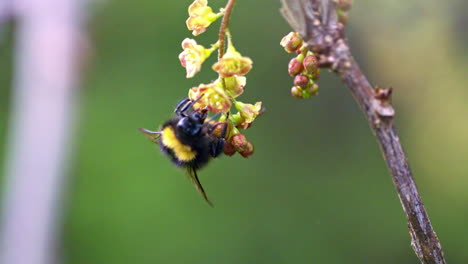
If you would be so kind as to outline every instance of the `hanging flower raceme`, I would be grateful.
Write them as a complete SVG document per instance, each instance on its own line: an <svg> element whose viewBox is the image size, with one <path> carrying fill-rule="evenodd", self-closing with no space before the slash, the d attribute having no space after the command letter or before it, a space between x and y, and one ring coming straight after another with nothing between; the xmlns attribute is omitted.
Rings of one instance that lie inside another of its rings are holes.
<svg viewBox="0 0 468 264"><path fill-rule="evenodd" d="M179 56L182 66L186 68L187 78L191 78L201 70L202 65L205 61L212 53L216 49L223 45L227 36L226 50L219 50L219 57L212 67L213 70L218 73L218 78L214 81L191 88L188 95L191 100L196 102L192 107L197 111L202 109L214 113L220 113L218 121L212 120L213 124L220 123L226 123L228 128L225 139L226 141L224 152L228 155L232 155L237 152L244 157L248 157L253 154L254 150L253 144L246 139L245 135L240 132L240 129L246 129L250 127L256 118L262 111L262 103L258 102L254 104L250 104L239 101L238 97L243 94L246 83L246 75L252 68L252 61L250 58L243 56L235 49L228 28L221 29L219 40L208 49L196 42L195 40L187 38L182 43L183 52ZM214 13L211 7L208 6L207 0L195 0L188 9L189 15L187 22L188 29L192 30L194 35L198 35L204 32L211 23L224 14L224 10L222 8L219 13ZM237 111L236 113L231 113L231 107L234 105ZM221 134L220 131L214 131L214 133ZM223 126L219 126L218 130Z"/></svg>
<svg viewBox="0 0 468 264"><path fill-rule="evenodd" d="M206 4L208 4L207 0L195 0L188 8L189 17L186 22L187 28L192 31L192 34L196 36L206 31L207 27L218 18L223 15L222 11L216 14L211 10L213 9Z"/></svg>
<svg viewBox="0 0 468 264"><path fill-rule="evenodd" d="M318 60L314 53L308 50L300 36L297 32L291 32L281 40L280 45L284 47L285 51L289 53L297 53L298 55L290 60L288 67L288 72L290 76L294 77L294 85L291 89L291 95L297 98L310 98L310 97L318 94L319 86L314 82L319 78L320 70L318 66Z"/></svg>

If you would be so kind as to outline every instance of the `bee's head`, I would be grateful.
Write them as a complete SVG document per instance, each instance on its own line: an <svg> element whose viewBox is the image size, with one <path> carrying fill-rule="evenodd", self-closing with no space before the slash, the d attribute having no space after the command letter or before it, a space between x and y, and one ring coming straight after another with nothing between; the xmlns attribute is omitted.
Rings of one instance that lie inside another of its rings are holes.
<svg viewBox="0 0 468 264"><path fill-rule="evenodd" d="M204 123L207 116L207 111L205 110L199 111L201 112L196 111L185 117L181 118L177 124L177 129L181 132L188 136L195 136L199 134L202 128Z"/></svg>

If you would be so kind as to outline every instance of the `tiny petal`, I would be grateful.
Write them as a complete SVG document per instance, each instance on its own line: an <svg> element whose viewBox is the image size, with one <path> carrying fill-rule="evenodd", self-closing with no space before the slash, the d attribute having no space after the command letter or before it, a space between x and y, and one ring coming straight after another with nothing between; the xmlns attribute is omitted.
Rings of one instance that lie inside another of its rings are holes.
<svg viewBox="0 0 468 264"><path fill-rule="evenodd" d="M246 129L246 128L250 127L251 123L255 120L257 116L261 114L262 102L258 102L254 105L240 102L235 102L235 105L240 114L242 121L238 126L238 127Z"/></svg>
<svg viewBox="0 0 468 264"><path fill-rule="evenodd" d="M289 34L284 37L283 38L280 43L281 46L283 46L286 52L291 53L297 52L301 47L303 43L303 42L301 38L297 32L290 32Z"/></svg>
<svg viewBox="0 0 468 264"><path fill-rule="evenodd" d="M203 15L204 8L207 7L208 1L206 0L196 0L189 6L188 11L190 16L199 16Z"/></svg>
<svg viewBox="0 0 468 264"><path fill-rule="evenodd" d="M235 98L242 94L244 90L244 86L246 85L246 78L247 77L243 76L234 75L234 76L224 78L225 86L225 88L233 98Z"/></svg>
<svg viewBox="0 0 468 264"><path fill-rule="evenodd" d="M185 38L182 43L183 52L179 54L179 59L182 66L186 68L187 73L185 77L190 78L200 71L202 64L205 60L211 54L211 50L205 48L201 45L197 44L197 42L193 39Z"/></svg>

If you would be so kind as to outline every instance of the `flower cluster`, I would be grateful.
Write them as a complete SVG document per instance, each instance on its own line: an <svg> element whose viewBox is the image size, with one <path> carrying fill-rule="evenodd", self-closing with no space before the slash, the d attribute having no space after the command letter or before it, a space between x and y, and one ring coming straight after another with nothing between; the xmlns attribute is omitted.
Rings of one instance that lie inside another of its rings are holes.
<svg viewBox="0 0 468 264"><path fill-rule="evenodd" d="M285 51L289 53L294 53L299 54L289 61L288 70L290 76L294 77L294 85L291 90L292 97L301 98L309 98L314 95L317 95L319 87L315 81L319 78L320 70L318 66L318 59L313 52L308 50L308 49L297 32L291 32L281 40L280 45L284 47Z"/></svg>
<svg viewBox="0 0 468 264"><path fill-rule="evenodd" d="M337 3L337 10L338 18L339 22L345 25L347 24L349 17L348 12L351 8L352 4L352 0L338 0Z"/></svg>
<svg viewBox="0 0 468 264"><path fill-rule="evenodd" d="M252 59L241 55L234 47L229 31L226 28L224 33L227 37L227 47L225 51L220 48L224 42L224 37L219 39L216 43L212 44L210 48L206 48L198 43L193 39L186 38L182 43L183 52L178 56L181 64L186 70L186 77L191 78L201 70L202 65L209 56L217 49L220 54L218 61L213 64L212 69L217 73L218 77L216 80L193 87L189 91L188 97L192 100L199 100L193 105L194 109L205 109L211 112L220 114L219 122L227 123L228 129L224 153L231 156L237 152L244 157L248 157L253 154L254 149L253 144L246 139L245 135L240 132L240 129L246 129L250 127L254 121L262 112L262 102L257 102L254 104L245 103L238 100L238 97L244 92L244 88L246 84L246 79L245 75L252 69ZM188 9L189 15L187 22L188 29L193 31L193 35L198 35L206 31L207 27L218 18L224 15L224 11L222 8L219 13L214 13L206 0L195 0ZM231 113L232 106L236 109L236 113Z"/></svg>

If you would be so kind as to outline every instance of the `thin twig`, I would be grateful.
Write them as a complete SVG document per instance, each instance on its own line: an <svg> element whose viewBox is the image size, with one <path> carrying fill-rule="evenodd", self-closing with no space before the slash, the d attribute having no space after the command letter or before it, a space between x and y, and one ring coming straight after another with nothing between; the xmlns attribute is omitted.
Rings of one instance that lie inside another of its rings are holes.
<svg viewBox="0 0 468 264"><path fill-rule="evenodd" d="M224 10L225 10L224 13L219 32L218 38L219 44L218 55L218 59L220 59L224 56L225 50L225 40L226 32L228 29L229 25L229 21L233 7L236 1L237 0L229 0Z"/></svg>
<svg viewBox="0 0 468 264"><path fill-rule="evenodd" d="M336 14L336 1L328 0L283 0L283 7L281 11L293 29L301 34L310 49L314 51L319 57L320 65L331 69L337 73L349 89L368 120L371 128L380 146L407 218L409 231L412 238L412 246L420 261L425 264L446 264L440 243L430 221L420 197L405 154L402 148L397 132L393 123L394 110L391 104L391 89L373 88L361 70L351 54L349 46L344 37L343 25L338 22Z"/></svg>

